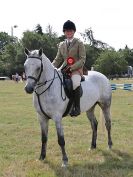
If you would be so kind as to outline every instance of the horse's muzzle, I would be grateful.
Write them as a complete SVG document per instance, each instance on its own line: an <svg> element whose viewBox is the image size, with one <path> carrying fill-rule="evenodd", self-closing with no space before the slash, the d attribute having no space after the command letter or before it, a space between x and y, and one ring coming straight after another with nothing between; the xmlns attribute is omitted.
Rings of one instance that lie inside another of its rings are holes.
<svg viewBox="0 0 133 177"><path fill-rule="evenodd" d="M26 93L31 94L33 93L34 89L34 87L32 86L26 85L25 88Z"/></svg>

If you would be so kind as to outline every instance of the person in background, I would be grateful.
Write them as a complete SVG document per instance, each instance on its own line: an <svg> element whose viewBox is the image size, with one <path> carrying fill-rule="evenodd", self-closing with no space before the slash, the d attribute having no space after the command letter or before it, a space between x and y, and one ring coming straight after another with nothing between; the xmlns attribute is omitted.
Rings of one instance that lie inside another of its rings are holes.
<svg viewBox="0 0 133 177"><path fill-rule="evenodd" d="M18 84L19 78L19 74L17 72L15 75L15 79Z"/></svg>
<svg viewBox="0 0 133 177"><path fill-rule="evenodd" d="M22 80L25 81L26 80L26 76L24 71L22 75Z"/></svg>

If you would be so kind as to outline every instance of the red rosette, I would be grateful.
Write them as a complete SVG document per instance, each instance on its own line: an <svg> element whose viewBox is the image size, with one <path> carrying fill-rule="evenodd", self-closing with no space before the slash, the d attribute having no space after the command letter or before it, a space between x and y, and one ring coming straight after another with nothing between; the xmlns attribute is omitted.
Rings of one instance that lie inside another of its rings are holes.
<svg viewBox="0 0 133 177"><path fill-rule="evenodd" d="M73 65L75 63L75 59L72 57L68 57L67 60L67 64L69 65Z"/></svg>

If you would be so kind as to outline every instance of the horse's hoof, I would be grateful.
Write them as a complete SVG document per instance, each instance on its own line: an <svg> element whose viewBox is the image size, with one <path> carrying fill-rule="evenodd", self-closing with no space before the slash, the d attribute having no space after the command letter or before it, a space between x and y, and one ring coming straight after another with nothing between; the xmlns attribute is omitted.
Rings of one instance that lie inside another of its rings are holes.
<svg viewBox="0 0 133 177"><path fill-rule="evenodd" d="M108 146L107 150L108 148L108 150L112 150L112 146Z"/></svg>
<svg viewBox="0 0 133 177"><path fill-rule="evenodd" d="M92 151L96 150L96 148L92 148L92 147L87 150Z"/></svg>
<svg viewBox="0 0 133 177"><path fill-rule="evenodd" d="M45 159L45 156L40 156L39 160L42 161Z"/></svg>
<svg viewBox="0 0 133 177"><path fill-rule="evenodd" d="M91 145L91 148L89 149L94 150L96 149L96 145Z"/></svg>
<svg viewBox="0 0 133 177"><path fill-rule="evenodd" d="M109 145L108 143L108 149L111 150L113 145L112 141Z"/></svg>
<svg viewBox="0 0 133 177"><path fill-rule="evenodd" d="M61 166L62 168L66 168L68 165L68 161L64 161Z"/></svg>

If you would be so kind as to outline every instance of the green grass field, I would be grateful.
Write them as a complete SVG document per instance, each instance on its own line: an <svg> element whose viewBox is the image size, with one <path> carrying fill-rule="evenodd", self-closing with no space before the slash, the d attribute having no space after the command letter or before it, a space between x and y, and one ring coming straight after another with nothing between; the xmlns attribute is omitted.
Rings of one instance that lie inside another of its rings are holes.
<svg viewBox="0 0 133 177"><path fill-rule="evenodd" d="M118 90L113 92L112 107L111 111L112 119L112 137L114 145L110 152L107 148L107 134L105 128L103 127L99 108L96 109L96 113L99 124L98 131L97 150L89 151L89 149L91 142L91 130L90 123L87 119L85 114L83 114L79 117L74 119L68 117L63 120L66 144L66 148L69 159L69 164L68 168L64 169L61 168L61 153L58 145L54 123L50 121L48 146L47 149L47 159L43 162L37 161L40 154L41 141L40 143L40 127L38 122L36 113L32 105L32 95L27 95L24 91L24 84L22 83L17 84L11 81L0 81L0 176L7 177L133 177L133 92ZM133 80L120 80L115 83L133 83Z"/></svg>

